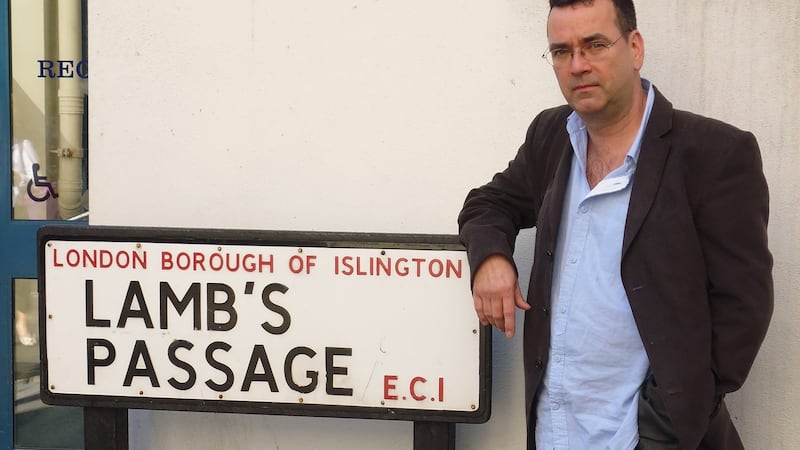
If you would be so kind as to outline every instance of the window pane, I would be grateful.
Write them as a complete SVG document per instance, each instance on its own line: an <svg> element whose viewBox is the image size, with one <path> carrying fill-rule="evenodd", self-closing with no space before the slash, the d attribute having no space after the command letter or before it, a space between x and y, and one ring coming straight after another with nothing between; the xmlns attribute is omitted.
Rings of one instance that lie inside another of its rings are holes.
<svg viewBox="0 0 800 450"><path fill-rule="evenodd" d="M14 281L15 328L14 333L14 444L16 448L34 448L77 449L83 447L83 417L82 408L47 406L40 401L40 365L38 339L38 292L36 280L18 279Z"/></svg>
<svg viewBox="0 0 800 450"><path fill-rule="evenodd" d="M86 59L85 0L36 1L26 0L10 0L12 81L11 90L12 143L11 154L13 219L25 220L85 219L88 200L86 117L88 65Z"/></svg>

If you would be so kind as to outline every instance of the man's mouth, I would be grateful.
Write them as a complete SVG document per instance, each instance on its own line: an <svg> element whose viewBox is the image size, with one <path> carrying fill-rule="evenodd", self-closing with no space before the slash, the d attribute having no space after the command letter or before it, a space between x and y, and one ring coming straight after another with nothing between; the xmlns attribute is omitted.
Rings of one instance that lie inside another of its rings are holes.
<svg viewBox="0 0 800 450"><path fill-rule="evenodd" d="M597 86L594 84L578 84L573 87L573 91L581 91L586 90Z"/></svg>

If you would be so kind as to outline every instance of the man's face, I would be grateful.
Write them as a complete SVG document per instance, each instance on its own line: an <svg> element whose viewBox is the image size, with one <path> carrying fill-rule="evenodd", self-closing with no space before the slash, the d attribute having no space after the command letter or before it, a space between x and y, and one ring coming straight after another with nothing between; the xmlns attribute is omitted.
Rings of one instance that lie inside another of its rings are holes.
<svg viewBox="0 0 800 450"><path fill-rule="evenodd" d="M596 0L590 5L579 3L571 6L552 8L548 19L547 30L550 49L563 48L574 53L562 64L554 64L554 70L561 90L568 104L586 120L595 117L614 117L630 108L634 89L641 89L638 72L643 62L643 44L640 33L634 30L628 37L617 40L622 34L616 20L616 12L611 0ZM614 44L600 55L588 61L578 49L582 46L592 42Z"/></svg>

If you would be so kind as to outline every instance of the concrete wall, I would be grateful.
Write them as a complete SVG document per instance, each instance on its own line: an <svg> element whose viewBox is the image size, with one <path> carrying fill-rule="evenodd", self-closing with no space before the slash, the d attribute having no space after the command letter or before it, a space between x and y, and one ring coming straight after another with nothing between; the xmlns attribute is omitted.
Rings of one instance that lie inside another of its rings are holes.
<svg viewBox="0 0 800 450"><path fill-rule="evenodd" d="M467 189L484 182L514 155L530 119L540 109L562 102L550 68L538 58L545 47L546 1L386 1L360 0L314 2L290 0L212 2L143 0L139 2L89 2L91 217L92 224L423 233L456 233L455 218ZM795 1L680 1L639 3L638 9L647 51L644 72L678 107L713 116L754 132L759 140L772 193L771 243L776 261L776 314L767 340L745 389L730 398L732 412L749 448L791 449L800 446L795 430L799 423L794 405L800 404L800 354L794 349L799 341L800 243L793 237L800 232L800 190L795 172L800 165L800 107L796 101L800 88L800 5ZM132 448L397 449L411 449L412 424L400 422L135 411L130 414ZM479 450L524 448L520 340L494 337L493 417L487 425L459 425L457 448ZM518 263L529 267L533 233L525 231L519 239Z"/></svg>

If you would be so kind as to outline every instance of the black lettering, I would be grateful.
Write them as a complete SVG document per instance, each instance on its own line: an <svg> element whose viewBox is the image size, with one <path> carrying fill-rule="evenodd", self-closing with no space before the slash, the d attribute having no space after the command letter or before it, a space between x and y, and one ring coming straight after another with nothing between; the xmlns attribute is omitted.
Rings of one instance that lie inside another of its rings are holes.
<svg viewBox="0 0 800 450"><path fill-rule="evenodd" d="M288 291L288 287L279 283L272 283L267 285L262 292L262 301L266 308L280 315L283 320L281 324L277 326L272 325L268 322L261 323L262 328L269 333L276 335L283 334L289 329L291 322L291 317L289 312L283 307L272 302L270 298L270 294L276 291L284 294Z"/></svg>
<svg viewBox="0 0 800 450"><path fill-rule="evenodd" d="M59 68L58 78L73 78L73 61L69 60L57 60Z"/></svg>
<svg viewBox="0 0 800 450"><path fill-rule="evenodd" d="M227 285L220 283L207 283L207 329L211 331L229 331L235 327L237 320L237 312L233 306L235 299L234 290ZM216 322L216 311L223 311L228 313L228 322ZM221 292L226 294L226 299L221 303L216 303L216 293Z"/></svg>
<svg viewBox="0 0 800 450"><path fill-rule="evenodd" d="M110 327L110 320L105 319L103 320L94 319L93 308L93 280L86 279L85 282L85 303L86 325L88 327Z"/></svg>
<svg viewBox="0 0 800 450"><path fill-rule="evenodd" d="M302 354L312 358L316 355L316 352L307 347L296 347L289 351L286 357L284 367L284 372L286 381L290 388L295 391L306 394L312 392L316 387L318 383L318 371L306 370L306 377L310 380L308 384L301 386L294 381L292 369L295 357Z"/></svg>
<svg viewBox="0 0 800 450"><path fill-rule="evenodd" d="M86 60L82 60L77 63L76 67L76 71L77 75L81 78L84 79L88 78L88 69L87 62Z"/></svg>
<svg viewBox="0 0 800 450"><path fill-rule="evenodd" d="M143 376L149 378L152 387L160 387L145 340L137 340L135 343L132 354L123 385L127 387L132 385L133 378ZM144 368L138 368L140 360L144 363Z"/></svg>
<svg viewBox="0 0 800 450"><path fill-rule="evenodd" d="M137 281L131 281L127 292L123 308L121 312L117 326L119 328L125 328L128 318L142 318L147 328L153 328L153 323L145 302L144 301L144 295L140 283ZM139 309L132 309L134 299L136 299Z"/></svg>
<svg viewBox="0 0 800 450"><path fill-rule="evenodd" d="M326 391L329 395L352 396L353 392L353 388L338 388L334 386L333 379L334 375L347 375L348 371L346 367L338 366L334 366L334 356L352 356L352 348L326 347Z"/></svg>
<svg viewBox="0 0 800 450"><path fill-rule="evenodd" d="M52 69L53 67L53 60L37 60L39 64L40 71L39 72L38 78L55 78L55 74ZM45 76L45 70L48 73Z"/></svg>
<svg viewBox="0 0 800 450"><path fill-rule="evenodd" d="M188 376L186 382L179 382L172 376L167 382L174 388L180 390L187 390L194 386L197 377L195 369L188 363L178 358L176 354L178 348L183 348L190 350L194 347L191 342L184 340L175 340L170 345L168 349L168 356L171 363L176 367L185 370Z"/></svg>
<svg viewBox="0 0 800 450"><path fill-rule="evenodd" d="M215 341L208 345L205 354L206 360L210 366L218 370L226 375L225 381L221 384L215 383L213 380L209 379L204 383L211 389L218 392L223 392L228 390L232 387L234 380L234 375L232 370L226 365L214 359L213 353L217 350L222 350L227 352L231 349L230 345L224 342Z"/></svg>
<svg viewBox="0 0 800 450"><path fill-rule="evenodd" d="M115 349L112 343L105 339L87 339L87 382L90 386L95 384L95 368L100 367L106 367L111 365L115 359L116 354ZM105 348L108 354L105 358L97 358L95 351L96 346Z"/></svg>
<svg viewBox="0 0 800 450"><path fill-rule="evenodd" d="M192 283L180 301L168 282L160 282L160 329L168 329L168 303L171 303L178 315L182 315L192 301L193 303L193 325L195 330L201 330L201 285L197 282Z"/></svg>
<svg viewBox="0 0 800 450"><path fill-rule="evenodd" d="M259 344L254 346L242 386L242 392L248 392L253 381L265 381L269 384L271 392L277 392L278 389L266 351L263 345ZM259 363L264 370L260 373L256 373L256 367Z"/></svg>

